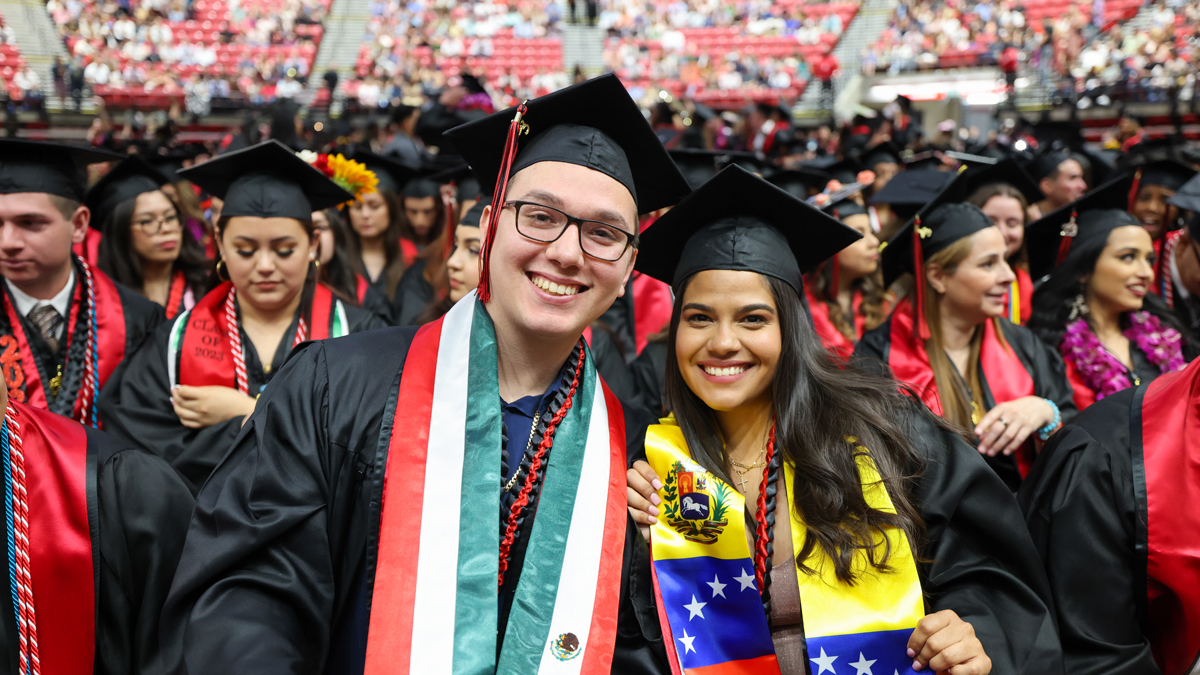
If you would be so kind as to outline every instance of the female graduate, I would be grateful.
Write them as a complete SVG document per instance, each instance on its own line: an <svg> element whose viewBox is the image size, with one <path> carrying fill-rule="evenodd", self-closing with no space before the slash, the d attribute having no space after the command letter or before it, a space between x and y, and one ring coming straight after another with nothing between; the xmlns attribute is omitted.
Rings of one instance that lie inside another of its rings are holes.
<svg viewBox="0 0 1200 675"><path fill-rule="evenodd" d="M407 231L401 202L398 195L404 185L415 176L416 170L391 159L358 149L351 159L365 165L377 178L377 190L342 207L351 226L346 248L348 257L355 264L357 272L362 275L391 303L404 270L415 256L416 249L406 250L401 247Z"/></svg>
<svg viewBox="0 0 1200 675"><path fill-rule="evenodd" d="M635 519L648 526L665 642L675 647L669 654L683 671L711 666L744 672L875 672L924 670L969 674L1058 672L1062 662L1041 568L1025 535L1015 499L976 452L891 380L847 367L829 356L804 317L802 273L857 239L854 232L738 168L731 166L645 231L638 266L643 272L673 285L675 300L669 339L668 396L675 416L646 432L647 457L628 473L628 497Z"/></svg>
<svg viewBox="0 0 1200 675"><path fill-rule="evenodd" d="M100 269L116 281L164 307L167 319L172 319L182 311L190 309L206 290L209 266L200 243L184 229L177 206L161 188L170 184L166 176L137 157L130 157L110 171L88 191L85 201L102 233L98 256Z"/></svg>
<svg viewBox="0 0 1200 675"><path fill-rule="evenodd" d="M441 317L456 303L478 287L479 255L482 242L479 221L483 211L490 201L479 200L463 216L454 229L453 247L441 272L441 283L448 289L445 297L427 303L425 307L410 323L414 325L423 325Z"/></svg>
<svg viewBox="0 0 1200 675"><path fill-rule="evenodd" d="M1034 296L1034 314L1029 325L1044 341L1062 353L1077 408L1081 410L1101 399L1128 387L1151 381L1161 374L1182 369L1185 364L1183 331L1174 315L1150 289L1154 279L1155 250L1148 231L1122 207L1131 177L1127 176L1103 185L1080 200L1053 212L1030 226L1031 264L1038 275L1050 274Z"/></svg>
<svg viewBox="0 0 1200 675"><path fill-rule="evenodd" d="M1032 310L1033 281L1029 272L1025 242L1025 232L1028 205L1042 199L1042 193L1025 171L1011 159L1006 159L993 166L978 172L988 182L972 190L967 202L980 208L1000 231L1004 238L1006 248L1005 257L1015 276L1009 287L1005 316L1009 321L1023 325L1028 321Z"/></svg>
<svg viewBox="0 0 1200 675"><path fill-rule="evenodd" d="M435 199L439 201L433 215L440 219L435 238L420 244L419 250L405 271L397 287L392 306L392 310L398 325L412 325L424 309L439 298L444 298L447 292L447 279L444 273L445 264L454 246L456 201L449 196L452 192L443 193L439 185L428 180L416 180L405 187L405 195L415 189L420 194L433 193L428 197L415 198L420 207L413 209L405 207L405 219L410 225L415 222L424 225L430 214L425 213L425 205ZM406 205L415 199L405 196L404 201ZM405 243L411 244L412 240L405 238ZM409 220L410 213L417 221Z"/></svg>
<svg viewBox="0 0 1200 675"><path fill-rule="evenodd" d="M276 141L267 141L182 172L188 179L224 200L223 214L216 229L221 257L216 268L220 282L190 311L163 325L131 360L120 387L100 403L114 433L166 458L196 490L227 449L247 415L253 411L256 399L295 345L306 340L334 337L383 325L374 315L343 303L326 287L316 283L316 241L310 214L354 197Z"/></svg>
<svg viewBox="0 0 1200 675"><path fill-rule="evenodd" d="M391 325L391 307L379 290L358 273L350 262L346 249L349 234L348 229L339 209L331 208L313 212L312 217L314 231L317 236L319 250L318 281L331 289L340 299L350 304L367 309Z"/></svg>
<svg viewBox="0 0 1200 675"><path fill-rule="evenodd" d="M1002 234L976 206L959 202L966 196L968 174L959 174L947 187L891 240L883 252L885 283L890 283L905 273L914 275L913 288L883 325L867 333L856 347L855 355L877 359L890 367L895 378L915 390L934 413L974 434L979 450L1014 492L1035 459L1030 437L1044 439L1075 411L1060 355L1025 328L1001 319L1013 274L1005 261L1006 248Z"/></svg>
<svg viewBox="0 0 1200 675"><path fill-rule="evenodd" d="M886 318L889 304L879 269L879 241L871 228L870 220L865 208L842 193L833 197L838 200L821 209L862 235L860 239L836 254L806 279L807 297L814 327L824 344L833 352L845 358L849 357L864 331L873 329Z"/></svg>

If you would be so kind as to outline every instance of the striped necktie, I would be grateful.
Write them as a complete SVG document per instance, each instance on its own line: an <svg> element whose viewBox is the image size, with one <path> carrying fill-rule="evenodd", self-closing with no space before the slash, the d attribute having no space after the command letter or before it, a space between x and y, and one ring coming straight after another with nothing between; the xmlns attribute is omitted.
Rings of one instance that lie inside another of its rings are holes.
<svg viewBox="0 0 1200 675"><path fill-rule="evenodd" d="M63 320L62 316L52 305L43 305L36 308L29 313L28 318L36 327L53 352L57 352L58 344L58 333Z"/></svg>

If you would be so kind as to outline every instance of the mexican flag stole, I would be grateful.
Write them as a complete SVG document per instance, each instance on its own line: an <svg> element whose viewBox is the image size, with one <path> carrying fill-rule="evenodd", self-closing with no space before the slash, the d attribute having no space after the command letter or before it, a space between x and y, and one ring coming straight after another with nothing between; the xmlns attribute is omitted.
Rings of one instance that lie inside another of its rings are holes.
<svg viewBox="0 0 1200 675"><path fill-rule="evenodd" d="M645 445L649 462L663 480L661 515L651 529L651 549L657 604L673 672L702 675L734 673L776 675L780 672L754 572L754 566L745 528L743 495L692 460L681 430L671 417L648 429ZM856 666L877 673L913 673L906 643L925 612L920 581L906 536L896 529L886 533L891 549L889 574L868 568L865 556L855 555L854 570L860 575L852 587L839 581L824 551L818 546L805 562L816 574L798 573L805 637L813 675ZM865 446L855 446L866 501L876 509L892 511L893 507ZM789 513L794 552L799 557L807 526L789 505L795 503L795 468L785 464L786 502L780 498L776 514Z"/></svg>
<svg viewBox="0 0 1200 675"><path fill-rule="evenodd" d="M418 673L472 674L609 673L615 643L626 523L624 423L620 404L598 377L589 351L572 406L556 432L501 652L497 655L499 508L502 418L499 400L495 333L489 316L473 294L455 304L443 318L420 328L407 354L390 437L366 655L365 674Z"/></svg>
<svg viewBox="0 0 1200 675"><path fill-rule="evenodd" d="M168 372L171 389L178 384L197 386L213 385L238 388L225 312L225 302L232 283L224 282L209 292L191 309L178 314L172 326L168 343ZM313 289L311 316L312 326L307 339L314 340L341 337L348 334L349 326L344 306L328 287L318 283ZM264 355L269 366L271 355Z"/></svg>

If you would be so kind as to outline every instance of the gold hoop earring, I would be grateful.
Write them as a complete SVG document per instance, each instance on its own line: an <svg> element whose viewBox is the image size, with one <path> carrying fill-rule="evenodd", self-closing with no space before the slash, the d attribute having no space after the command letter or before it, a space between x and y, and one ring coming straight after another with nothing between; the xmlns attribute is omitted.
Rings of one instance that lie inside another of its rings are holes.
<svg viewBox="0 0 1200 675"><path fill-rule="evenodd" d="M227 281L231 279L228 275L226 266L223 259L218 259L218 260L215 266L215 272L219 280ZM226 272L226 276L222 277L222 271L224 268Z"/></svg>

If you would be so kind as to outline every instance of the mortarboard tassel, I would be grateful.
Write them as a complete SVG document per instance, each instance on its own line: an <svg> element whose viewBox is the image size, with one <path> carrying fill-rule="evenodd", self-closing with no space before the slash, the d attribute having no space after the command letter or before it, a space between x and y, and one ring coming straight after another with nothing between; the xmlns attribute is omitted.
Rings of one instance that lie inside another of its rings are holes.
<svg viewBox="0 0 1200 675"><path fill-rule="evenodd" d="M496 234L501 208L505 201L505 195L511 169L517 150L517 139L523 133L528 133L528 125L521 120L527 111L527 100L519 105L509 129L498 177L498 183L494 192L490 208L488 230L480 251L480 279L478 289L478 299L486 304L490 299L490 254Z"/></svg>
<svg viewBox="0 0 1200 675"><path fill-rule="evenodd" d="M1070 219L1063 227L1060 233L1061 239L1055 265L1056 267L1064 263L1069 253L1073 240L1078 234L1078 226L1076 222L1077 213L1074 209L1071 214Z"/></svg>
<svg viewBox="0 0 1200 675"><path fill-rule="evenodd" d="M1142 170L1138 169L1135 173L1130 191L1128 195L1127 209L1131 214L1140 188L1140 182L1142 175Z"/></svg>
<svg viewBox="0 0 1200 675"><path fill-rule="evenodd" d="M931 336L930 330L925 320L925 287L924 258L921 243L922 239L932 234L931 229L922 227L920 216L916 215L913 230L914 267L916 297L915 310L915 321L919 337L923 340L929 340Z"/></svg>

